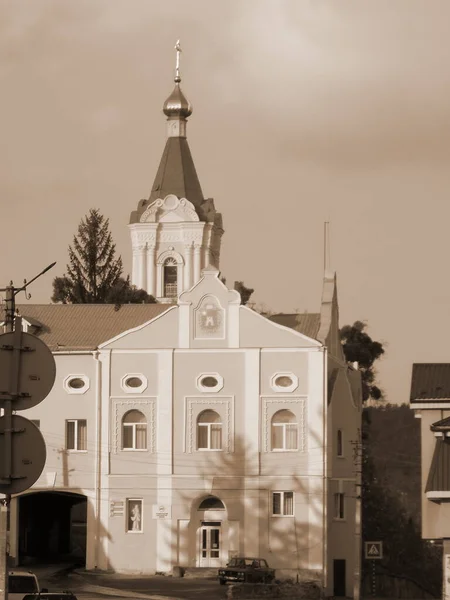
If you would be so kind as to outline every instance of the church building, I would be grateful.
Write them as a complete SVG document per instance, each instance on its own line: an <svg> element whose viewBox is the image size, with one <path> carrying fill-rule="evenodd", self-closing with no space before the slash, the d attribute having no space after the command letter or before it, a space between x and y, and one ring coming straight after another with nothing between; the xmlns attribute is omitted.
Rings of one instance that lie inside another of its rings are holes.
<svg viewBox="0 0 450 600"><path fill-rule="evenodd" d="M34 487L12 499L9 549L14 564L28 565L38 556L70 555L85 560L86 568L130 573L172 572L174 567L218 569L236 555L265 558L281 577L317 578L327 595L359 598L360 552L360 461L361 384L359 371L345 361L339 337L339 314L335 273L324 273L321 307L317 313L264 316L241 304L240 294L222 284L219 270L223 223L212 199L204 197L187 140L186 126L193 109L181 90L177 68L174 89L162 108L167 118L167 140L150 195L131 212L132 283L156 297L157 304L99 305L19 305L25 330L41 338L55 354L57 373L53 390L41 404L21 413L39 426L47 444L46 467Z"/></svg>

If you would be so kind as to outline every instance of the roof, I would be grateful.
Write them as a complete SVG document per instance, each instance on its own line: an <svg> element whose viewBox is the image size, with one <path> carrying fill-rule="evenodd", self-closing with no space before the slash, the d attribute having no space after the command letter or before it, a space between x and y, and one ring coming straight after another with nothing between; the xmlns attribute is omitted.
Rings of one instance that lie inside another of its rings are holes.
<svg viewBox="0 0 450 600"><path fill-rule="evenodd" d="M450 417L447 417L434 423L430 426L430 430L434 432L445 432L450 431Z"/></svg>
<svg viewBox="0 0 450 600"><path fill-rule="evenodd" d="M29 305L15 305L21 316L34 326L32 333L44 341L52 351L77 350L95 350L100 344L109 340L123 332L143 324L158 316L169 309L173 305L163 304L130 304L122 305L117 310L115 305L109 304L65 304Z"/></svg>
<svg viewBox="0 0 450 600"><path fill-rule="evenodd" d="M193 204L196 209L200 208L204 200L203 194L196 171L187 139L183 137L168 137L166 143L160 163L153 185L149 199L139 202L137 210L132 212L130 218L130 223L137 223L145 210L152 202L160 198L164 198L169 194L173 194L180 198L185 198ZM200 211L197 210L199 216L200 220L204 220Z"/></svg>
<svg viewBox="0 0 450 600"><path fill-rule="evenodd" d="M293 329L311 338L316 339L320 326L320 313L295 313L291 314L285 313L280 313L268 316L269 319L279 324Z"/></svg>
<svg viewBox="0 0 450 600"><path fill-rule="evenodd" d="M450 363L413 363L410 399L411 403L418 402L442 400L450 400Z"/></svg>
<svg viewBox="0 0 450 600"><path fill-rule="evenodd" d="M438 438L436 442L435 448L427 482L425 492L431 492L450 491L450 441L446 438Z"/></svg>

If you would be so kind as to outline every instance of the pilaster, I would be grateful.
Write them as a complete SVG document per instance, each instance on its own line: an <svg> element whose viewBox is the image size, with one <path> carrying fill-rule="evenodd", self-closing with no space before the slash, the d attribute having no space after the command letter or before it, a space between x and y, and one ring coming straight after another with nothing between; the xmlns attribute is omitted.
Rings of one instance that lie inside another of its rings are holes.
<svg viewBox="0 0 450 600"><path fill-rule="evenodd" d="M184 283L184 291L189 290L192 286L192 255L193 249L191 244L187 244L185 247L185 260Z"/></svg>
<svg viewBox="0 0 450 600"><path fill-rule="evenodd" d="M194 286L200 280L201 266L201 245L195 243L194 248Z"/></svg>
<svg viewBox="0 0 450 600"><path fill-rule="evenodd" d="M147 276L146 289L147 293L155 297L156 297L156 293L155 270L156 266L155 261L155 249L156 251L155 245L147 245Z"/></svg>

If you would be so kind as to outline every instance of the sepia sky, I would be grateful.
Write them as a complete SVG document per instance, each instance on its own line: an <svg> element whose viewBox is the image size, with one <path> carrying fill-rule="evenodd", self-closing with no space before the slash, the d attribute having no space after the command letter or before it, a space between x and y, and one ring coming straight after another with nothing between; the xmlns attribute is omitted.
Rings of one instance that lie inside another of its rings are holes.
<svg viewBox="0 0 450 600"><path fill-rule="evenodd" d="M182 89L195 108L188 122L188 139L205 196L213 198L224 219L221 271L231 286L236 279L255 289L254 300L274 311L319 311L323 270L323 222L331 221L331 266L338 274L341 324L367 319L370 336L386 343L386 356L379 366L379 380L390 402L408 402L412 362L450 362L447 340L450 327L450 272L448 265L450 206L450 3L439 0L328 0L170 0L0 0L0 197L1 201L0 286L31 278L55 259L59 264L29 288L32 304L49 302L53 276L64 274L68 246L81 218L94 206L107 216L127 273L131 271L131 247L127 225L130 212L141 198L148 197L165 142L165 118L160 109L172 89L176 39L181 38Z"/></svg>

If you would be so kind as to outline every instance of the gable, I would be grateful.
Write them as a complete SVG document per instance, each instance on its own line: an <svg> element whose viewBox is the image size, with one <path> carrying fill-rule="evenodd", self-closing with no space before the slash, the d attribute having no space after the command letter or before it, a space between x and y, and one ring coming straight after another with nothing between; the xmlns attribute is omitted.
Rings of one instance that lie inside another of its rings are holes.
<svg viewBox="0 0 450 600"><path fill-rule="evenodd" d="M318 341L308 337L301 333L292 329L279 324L261 315L245 306L240 306L240 327L239 346L245 348L271 347L284 348L315 348L323 346Z"/></svg>
<svg viewBox="0 0 450 600"><path fill-rule="evenodd" d="M137 350L141 349L168 348L178 348L178 306L170 306L164 313L132 329L121 333L117 336L101 344L100 348L109 350L120 349L133 349Z"/></svg>

